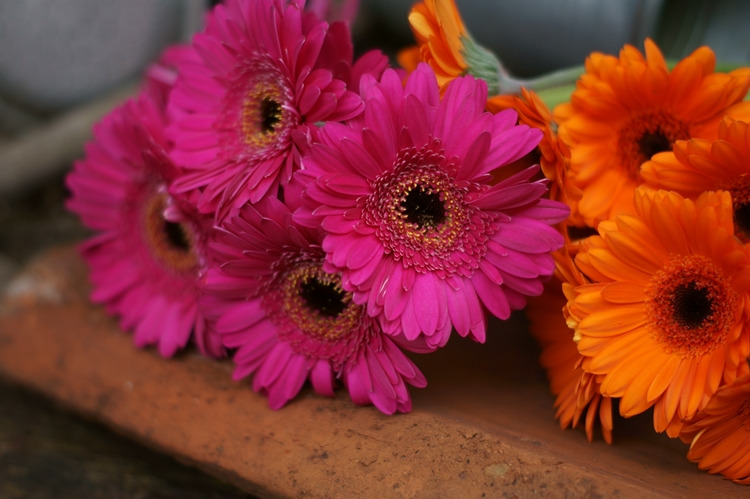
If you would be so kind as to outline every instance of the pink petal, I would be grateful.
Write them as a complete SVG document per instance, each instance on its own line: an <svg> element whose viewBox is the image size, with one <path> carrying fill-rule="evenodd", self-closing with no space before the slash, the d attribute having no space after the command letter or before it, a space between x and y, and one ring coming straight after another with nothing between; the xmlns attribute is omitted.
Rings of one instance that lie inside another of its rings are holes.
<svg viewBox="0 0 750 499"><path fill-rule="evenodd" d="M329 397L333 397L334 395L333 372L329 362L321 359L316 362L311 371L310 378L314 389L318 394Z"/></svg>
<svg viewBox="0 0 750 499"><path fill-rule="evenodd" d="M501 319L506 320L510 315L510 307L500 287L495 284L481 271L476 271L472 277L471 282L478 295L484 304L492 314Z"/></svg>
<svg viewBox="0 0 750 499"><path fill-rule="evenodd" d="M421 328L425 335L430 336L434 334L437 328L438 322L438 314L437 309L438 299L436 287L443 284L434 279L432 273L426 273L416 275L411 296L415 314Z"/></svg>

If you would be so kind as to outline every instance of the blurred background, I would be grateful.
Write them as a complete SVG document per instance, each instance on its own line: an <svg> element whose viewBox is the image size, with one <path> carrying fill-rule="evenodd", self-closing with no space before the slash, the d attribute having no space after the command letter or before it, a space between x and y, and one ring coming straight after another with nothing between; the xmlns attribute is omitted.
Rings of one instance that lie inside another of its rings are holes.
<svg viewBox="0 0 750 499"><path fill-rule="evenodd" d="M142 71L168 43L187 42L201 28L206 10L214 3L208 0L0 0L0 289L29 258L46 246L82 240L88 233L62 205L68 195L62 182L73 161L81 156L92 125L111 108L136 92ZM644 37L653 37L668 59L679 59L701 45L709 45L722 63L750 63L750 3L746 0L455 0L473 38L495 52L513 75L527 77L581 64L592 50L615 54L628 42L642 49ZM54 491L60 487L79 487L72 497L248 497L163 457L124 441L100 427L83 422L18 389L0 384L0 497L65 497ZM352 29L357 53L378 47L391 56L414 42L407 19L413 0L361 0L360 13ZM152 479L156 473L169 477L167 482ZM115 453L118 459L101 460ZM185 491L205 491L191 496Z"/></svg>

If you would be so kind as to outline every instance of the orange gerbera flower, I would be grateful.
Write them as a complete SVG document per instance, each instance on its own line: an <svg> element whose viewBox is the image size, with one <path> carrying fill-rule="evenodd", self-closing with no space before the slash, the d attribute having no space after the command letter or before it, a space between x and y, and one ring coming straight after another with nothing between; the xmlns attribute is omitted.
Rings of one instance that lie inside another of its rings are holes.
<svg viewBox="0 0 750 499"><path fill-rule="evenodd" d="M597 415L601 423L601 431L606 442L611 444L613 427L611 398L602 396L599 389L602 376L593 375L581 369L582 358L573 339L573 332L566 323L569 315L566 304L572 297L575 287L585 283L584 278L574 266L566 248L555 254L556 266L555 276L545 287L545 292L540 296L527 298L526 314L530 322L530 331L538 341L542 349L540 360L550 380L550 388L555 397L556 416L559 420L561 428L576 427L585 411L585 429L588 440L592 442Z"/></svg>
<svg viewBox="0 0 750 499"><path fill-rule="evenodd" d="M570 170L572 182L583 191L578 210L589 226L596 226L599 222L633 210L633 192L642 182L639 167L657 153L670 150L674 141L698 138L715 141L720 120L727 115L740 119L750 119L750 102L741 102L750 87L750 69L744 68L727 73L714 73L715 55L708 47L701 47L677 64L670 73L660 51L652 41L647 39L645 43L646 58L634 47L626 45L618 58L594 52L586 60L586 72L580 79L569 103L557 106L553 113L560 126L559 134L571 148Z"/></svg>
<svg viewBox="0 0 750 499"><path fill-rule="evenodd" d="M500 64L496 57L490 52L476 43L467 30L453 0L425 0L414 5L408 18L418 46L405 49L398 54L397 59L400 65L410 72L417 68L418 62L426 62L434 71L441 89L445 88L450 81L459 76L471 74L486 81L489 88L489 96L499 93L498 73Z"/></svg>
<svg viewBox="0 0 750 499"><path fill-rule="evenodd" d="M750 124L725 117L718 126L718 140L713 142L700 139L676 142L672 152L658 154L642 166L642 176L650 187L674 190L685 196L696 197L705 191L722 189L730 192L732 196L735 233L744 243L750 242Z"/></svg>
<svg viewBox="0 0 750 499"><path fill-rule="evenodd" d="M706 470L713 474L719 473L739 484L750 484L750 374L737 379L733 384L722 387L708 403L706 407L690 420L680 433L680 438L691 446L687 456L690 461L698 463L699 468Z"/></svg>
<svg viewBox="0 0 750 499"><path fill-rule="evenodd" d="M621 398L620 411L626 418L642 412L654 405L654 427L675 437L680 427L679 420L689 418L702 409L721 384L733 381L741 370L750 351L750 338L745 311L750 304L750 266L743 247L733 236L731 196L726 192L707 192L693 202L675 193L641 188L635 192L635 215L621 215L616 220L602 222L598 228L601 235L588 238L576 258L577 267L594 282L577 287L571 308L576 312L576 334L579 352L591 360L582 367L593 374L604 375L601 385L602 395Z"/></svg>

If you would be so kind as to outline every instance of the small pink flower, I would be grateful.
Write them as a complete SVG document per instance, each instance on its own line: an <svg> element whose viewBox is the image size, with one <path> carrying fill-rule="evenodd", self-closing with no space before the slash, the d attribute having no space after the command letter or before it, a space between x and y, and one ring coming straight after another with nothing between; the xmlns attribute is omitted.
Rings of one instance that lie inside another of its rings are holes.
<svg viewBox="0 0 750 499"><path fill-rule="evenodd" d="M163 133L166 123L162 101L164 88L158 89L148 81L144 93L108 114L94 127L94 139L86 147L86 158L76 163L66 182L73 195L66 206L80 216L84 224L99 233L83 245L82 253L90 268L90 278L93 283L92 301L106 304L107 312L121 316L120 325L125 330L135 329L135 344L140 347L156 343L162 356L169 357L187 344L192 331L199 350L216 358L225 354L217 337L210 336L204 320L197 307L197 279L208 266L204 250L207 231L212 218L199 215L186 200L169 195L168 186L179 173L166 154L167 142Z"/></svg>
<svg viewBox="0 0 750 499"><path fill-rule="evenodd" d="M366 108L349 126L329 122L319 133L320 144L314 144L304 158L305 169L296 175L305 191L303 207L296 212L295 219L307 227L321 224L327 234L323 242L327 272L341 271L344 290L352 290L355 303L366 305L370 316L381 316L388 333L403 333L410 341L423 333L431 346L443 346L453 326L462 337L471 334L479 341L485 341L485 317L481 304L499 318L506 319L512 310L525 306L525 296L542 293L542 281L552 275L554 265L550 253L562 246L563 239L550 225L564 220L569 211L563 204L541 198L546 191L546 181L528 182L539 169L535 166L496 185L489 185L489 172L529 153L541 140L541 131L516 125L517 115L510 110L493 115L484 111L487 92L486 83L469 76L456 79L448 88L442 102L434 72L422 63L403 88L396 72L386 71L380 83L366 76L361 82Z"/></svg>
<svg viewBox="0 0 750 499"><path fill-rule="evenodd" d="M199 302L206 313L216 314L215 327L225 347L236 349L234 378L238 380L254 373L253 390L267 394L271 408L278 409L294 397L309 378L317 394L334 396L334 377L340 377L356 404L372 404L385 413L408 412L411 408L411 400L405 383L424 388L426 380L416 366L402 353L397 344L415 351L430 351L422 341L409 342L382 334L378 322L367 315L366 310L352 301L351 293L341 289L341 275L324 270L324 253L318 245L320 231L297 226L289 209L276 198L266 197L255 206L245 205L236 217L228 217L210 245L219 266L209 271L202 283L204 295Z"/></svg>
<svg viewBox="0 0 750 499"><path fill-rule="evenodd" d="M168 133L175 143L171 158L187 172L174 184L177 192L200 191L199 210L204 213L219 211L218 218L248 202L256 203L269 192L273 195L290 180L293 171L299 168L300 147L305 147L317 122L347 120L359 114L363 107L360 97L346 86L354 78L358 84L362 72L382 71L388 61L381 55L369 56L363 63L352 67L352 47L348 29L342 22L332 25L322 22L311 12L303 12L297 2L287 3L281 0L228 0L222 5L217 6L209 17L205 32L193 38L193 57L179 65L179 76L170 100L170 117L175 119Z"/></svg>

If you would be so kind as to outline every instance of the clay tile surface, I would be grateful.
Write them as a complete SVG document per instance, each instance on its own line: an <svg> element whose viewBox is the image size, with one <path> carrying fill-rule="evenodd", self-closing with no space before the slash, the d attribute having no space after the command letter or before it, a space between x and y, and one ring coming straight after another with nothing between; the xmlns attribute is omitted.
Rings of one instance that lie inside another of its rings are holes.
<svg viewBox="0 0 750 499"><path fill-rule="evenodd" d="M252 392L247 382L235 383L230 378L232 363L210 361L190 352L166 361L151 350L138 350L102 308L88 303L86 269L72 248L58 248L37 258L7 286L0 304L0 375L37 391L120 432L225 479L260 497L394 497L409 498L502 497L735 497L745 491L738 486L700 471L684 457L688 447L653 432L649 414L630 420L615 419L614 446L599 440L589 444L581 430L560 431L554 418L553 400L537 361L538 353L519 315L506 323L493 322L486 346L457 339L436 354L413 357L430 381L427 389L413 390L413 413L387 417L371 407L355 407L342 392L335 400L319 397L307 389L280 412L268 409L265 398Z"/></svg>

